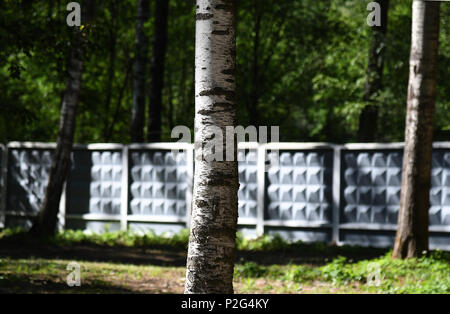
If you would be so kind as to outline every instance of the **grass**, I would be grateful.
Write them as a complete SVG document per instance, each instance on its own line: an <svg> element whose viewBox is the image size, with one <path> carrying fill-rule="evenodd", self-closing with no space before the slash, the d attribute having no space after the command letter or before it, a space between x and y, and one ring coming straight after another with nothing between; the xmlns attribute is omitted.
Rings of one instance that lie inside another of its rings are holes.
<svg viewBox="0 0 450 314"><path fill-rule="evenodd" d="M251 262L242 265L238 265L235 271L235 277L245 280L261 278L269 282L279 280L298 288L315 286L319 289L312 290L319 292L330 291L353 293L450 293L450 261L446 253L435 251L427 257L422 257L417 259L401 260L391 258L391 252L382 257L375 259L352 262L341 256L322 266L302 265L290 265L282 266L276 265L264 266Z"/></svg>
<svg viewBox="0 0 450 314"><path fill-rule="evenodd" d="M42 238L38 241L58 245L85 244L94 244L106 246L126 246L130 247L137 246L145 246L154 245L180 247L187 247L189 236L189 229L184 229L176 234L169 234L157 235L153 232L149 231L146 233L136 233L129 231L121 231L109 232L107 228L103 233L96 233L84 232L80 230L69 230L71 229L58 232L54 237ZM0 231L0 239L12 239L13 241L28 240L30 239L29 235L21 228L8 228Z"/></svg>
<svg viewBox="0 0 450 314"><path fill-rule="evenodd" d="M279 237L263 237L251 240L245 239L240 234L236 241L238 253L246 253L236 261L234 283L235 293L446 293L450 293L450 252L433 251L421 258L405 260L391 259L391 252L383 253L374 258L361 258L372 249L353 247L339 247L318 243L308 244L300 242L288 244ZM185 267L171 263L157 265L147 261L140 265L120 260L87 260L84 253L67 257L43 256L33 257L25 245L16 257L11 249L28 241L37 241L31 245L50 245L57 252L67 246L76 250L83 244L95 244L94 250L100 250L100 256L108 248L114 252L113 257L120 252L120 247L137 248L129 254L148 256L154 254L162 254L161 259L166 258L169 254L167 250L146 250L147 246L166 246L170 249L176 247L184 254L188 239L187 230L172 236L166 235L160 236L150 233L140 235L127 232L116 232L90 235L79 231L65 231L51 238L32 240L23 231L16 229L6 229L0 232L0 249L2 244L10 243L0 251L0 293L29 293L182 293L184 285ZM273 263L266 263L272 257L279 257L286 252L299 253L321 257L321 263L311 263L307 261L283 262L275 258ZM71 271L66 268L71 261L77 261L81 267L81 287L69 287L65 281ZM253 261L249 257L257 254ZM353 256L362 257L355 260Z"/></svg>
<svg viewBox="0 0 450 314"><path fill-rule="evenodd" d="M55 245L92 244L113 247L117 246L134 247L161 246L183 248L187 248L189 239L189 229L183 229L178 233L165 233L158 235L150 230L145 233L137 233L130 231L119 231L109 232L107 227L104 233L94 233L78 230L63 230L52 237L37 239L40 243L47 243ZM282 251L288 251L297 250L316 254L325 253L332 255L359 253L363 252L374 251L374 248L364 248L345 245L341 246L330 245L322 242L306 243L301 241L293 242L287 242L281 236L277 234L273 236L266 235L256 238L245 238L242 233L238 232L236 239L236 248L240 251L259 252ZM34 240L36 239L31 237L21 228L7 228L0 231L0 240L24 241Z"/></svg>

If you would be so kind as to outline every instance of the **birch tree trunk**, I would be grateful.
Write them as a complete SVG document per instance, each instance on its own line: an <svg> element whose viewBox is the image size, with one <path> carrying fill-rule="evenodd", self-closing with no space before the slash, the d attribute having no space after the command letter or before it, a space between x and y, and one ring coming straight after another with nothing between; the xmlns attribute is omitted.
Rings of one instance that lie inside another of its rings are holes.
<svg viewBox="0 0 450 314"><path fill-rule="evenodd" d="M56 232L57 219L62 191L71 163L70 156L73 144L76 112L80 91L83 66L84 40L81 31L77 29L72 44L67 70L68 74L65 91L63 97L57 144L52 161L49 179L43 202L41 206L40 211L34 222L30 232L39 235L47 236L52 235Z"/></svg>
<svg viewBox="0 0 450 314"><path fill-rule="evenodd" d="M155 36L153 48L153 53L151 61L151 77L149 101L149 111L147 136L148 142L159 142L161 139L161 123L162 101L162 93L164 85L164 67L167 42L168 4L169 6L169 0L156 0L155 19L155 25L154 32Z"/></svg>
<svg viewBox="0 0 450 314"><path fill-rule="evenodd" d="M145 77L148 49L148 38L144 31L144 25L147 20L148 22L150 7L149 0L139 0L138 7L138 13L136 31L136 54L134 67L133 88L132 110L131 125L130 130L131 142L139 143L144 141L145 106Z"/></svg>
<svg viewBox="0 0 450 314"><path fill-rule="evenodd" d="M363 109L359 118L358 141L363 142L371 142L375 141L378 116L378 105L373 98L382 89L382 79L384 60L384 56L386 48L386 36L388 17L389 0L379 0L374 2L378 2L380 6L381 12L380 26L375 25L371 27L372 31L372 37L369 52L369 57L364 94L363 100L368 103Z"/></svg>
<svg viewBox="0 0 450 314"><path fill-rule="evenodd" d="M402 178L402 184L398 222L398 226L393 254L394 258L409 258L418 256L428 249L429 198L432 146L433 122L436 88L437 65L439 30L439 2L428 2L415 0L413 4L412 35L406 123Z"/></svg>
<svg viewBox="0 0 450 314"><path fill-rule="evenodd" d="M237 194L239 185L236 152L236 141L234 138L234 161L208 161L202 156L203 148L217 143L217 131L214 135L215 129L221 129L224 135L227 126L236 126L237 120L235 97L235 56L236 52L235 29L235 0L197 0L196 20L195 85L196 108L195 123L195 172L190 237L187 262L185 293L233 293L233 277L235 250L235 239L237 226L238 206ZM215 149L222 150L223 146ZM218 140L225 145L225 141Z"/></svg>

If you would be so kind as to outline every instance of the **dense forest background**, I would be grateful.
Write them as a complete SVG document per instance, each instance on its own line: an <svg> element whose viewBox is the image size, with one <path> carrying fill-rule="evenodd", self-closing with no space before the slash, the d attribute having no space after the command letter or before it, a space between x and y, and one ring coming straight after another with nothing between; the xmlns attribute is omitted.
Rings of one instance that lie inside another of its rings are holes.
<svg viewBox="0 0 450 314"><path fill-rule="evenodd" d="M371 35L370 28L366 23L368 1L356 0L302 0L239 0L237 34L237 85L238 125L280 125L280 141L304 141L353 142L357 140L359 115L366 103L363 98ZM62 93L65 87L66 67L72 30L66 23L68 1L58 0L11 1L0 1L0 141L55 141L57 136ZM75 142L81 143L102 142L130 143L130 124L132 104L132 83L136 27L137 1L130 0L97 1L94 25L90 31L77 118ZM195 0L169 0L168 41L165 63L162 115L162 140L169 142L171 129L177 125L186 125L192 129L194 117ZM390 2L382 92L376 96L379 107L379 115L376 142L403 141L411 38L411 0L399 0ZM435 114L434 140L450 140L450 5L441 5L438 87ZM151 13L145 29L151 43L154 37L154 1L151 1ZM148 49L150 58L153 49Z"/></svg>

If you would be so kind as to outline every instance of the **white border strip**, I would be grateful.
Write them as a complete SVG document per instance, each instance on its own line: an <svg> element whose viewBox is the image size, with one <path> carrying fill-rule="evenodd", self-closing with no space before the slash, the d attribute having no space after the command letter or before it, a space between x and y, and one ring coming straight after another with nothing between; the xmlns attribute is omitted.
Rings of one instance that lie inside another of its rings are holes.
<svg viewBox="0 0 450 314"><path fill-rule="evenodd" d="M335 144L329 143L323 142L325 143L317 142L276 142L272 143L260 144L260 145L265 147L265 149L270 150L305 150L326 149L332 149L337 145Z"/></svg>
<svg viewBox="0 0 450 314"><path fill-rule="evenodd" d="M129 145L128 146L130 150L135 150L152 149L173 150L171 149L184 150L190 150L194 149L194 145L189 143L175 142L162 142L160 143L133 143Z"/></svg>
<svg viewBox="0 0 450 314"><path fill-rule="evenodd" d="M274 227L280 227L301 228L329 228L333 225L327 222L309 222L305 221L283 220L265 220L264 223L265 226Z"/></svg>
<svg viewBox="0 0 450 314"><path fill-rule="evenodd" d="M352 150L366 150L389 149L403 149L404 147L404 142L396 142L394 143L350 143L344 144L342 145L343 149ZM450 147L450 141L447 141L443 142L433 142L432 148L436 149L449 149Z"/></svg>

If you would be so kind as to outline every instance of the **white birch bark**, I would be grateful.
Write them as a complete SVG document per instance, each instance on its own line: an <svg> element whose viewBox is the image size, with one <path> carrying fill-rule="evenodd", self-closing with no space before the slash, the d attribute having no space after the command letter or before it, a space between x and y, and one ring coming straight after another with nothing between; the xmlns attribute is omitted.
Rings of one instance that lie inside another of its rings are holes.
<svg viewBox="0 0 450 314"><path fill-rule="evenodd" d="M405 143L402 176L402 187L400 199L400 206L398 220L398 227L393 254L396 258L409 258L421 255L423 251L428 250L429 198L432 149L433 122L436 88L439 29L439 2L429 2L414 0L413 5L412 35L406 123L405 130Z"/></svg>
<svg viewBox="0 0 450 314"><path fill-rule="evenodd" d="M237 211L238 173L236 153L233 161L228 161L224 158L220 161L208 161L203 154L203 147L213 147L217 143L221 143L222 147L215 147L225 153L226 140L216 138L218 127L224 135L228 126L236 126L235 79L235 0L197 0L196 21L195 82L195 168L191 226L187 263L185 293L233 293L232 283L234 266L235 240L237 225ZM236 152L236 141L234 141L234 152Z"/></svg>

